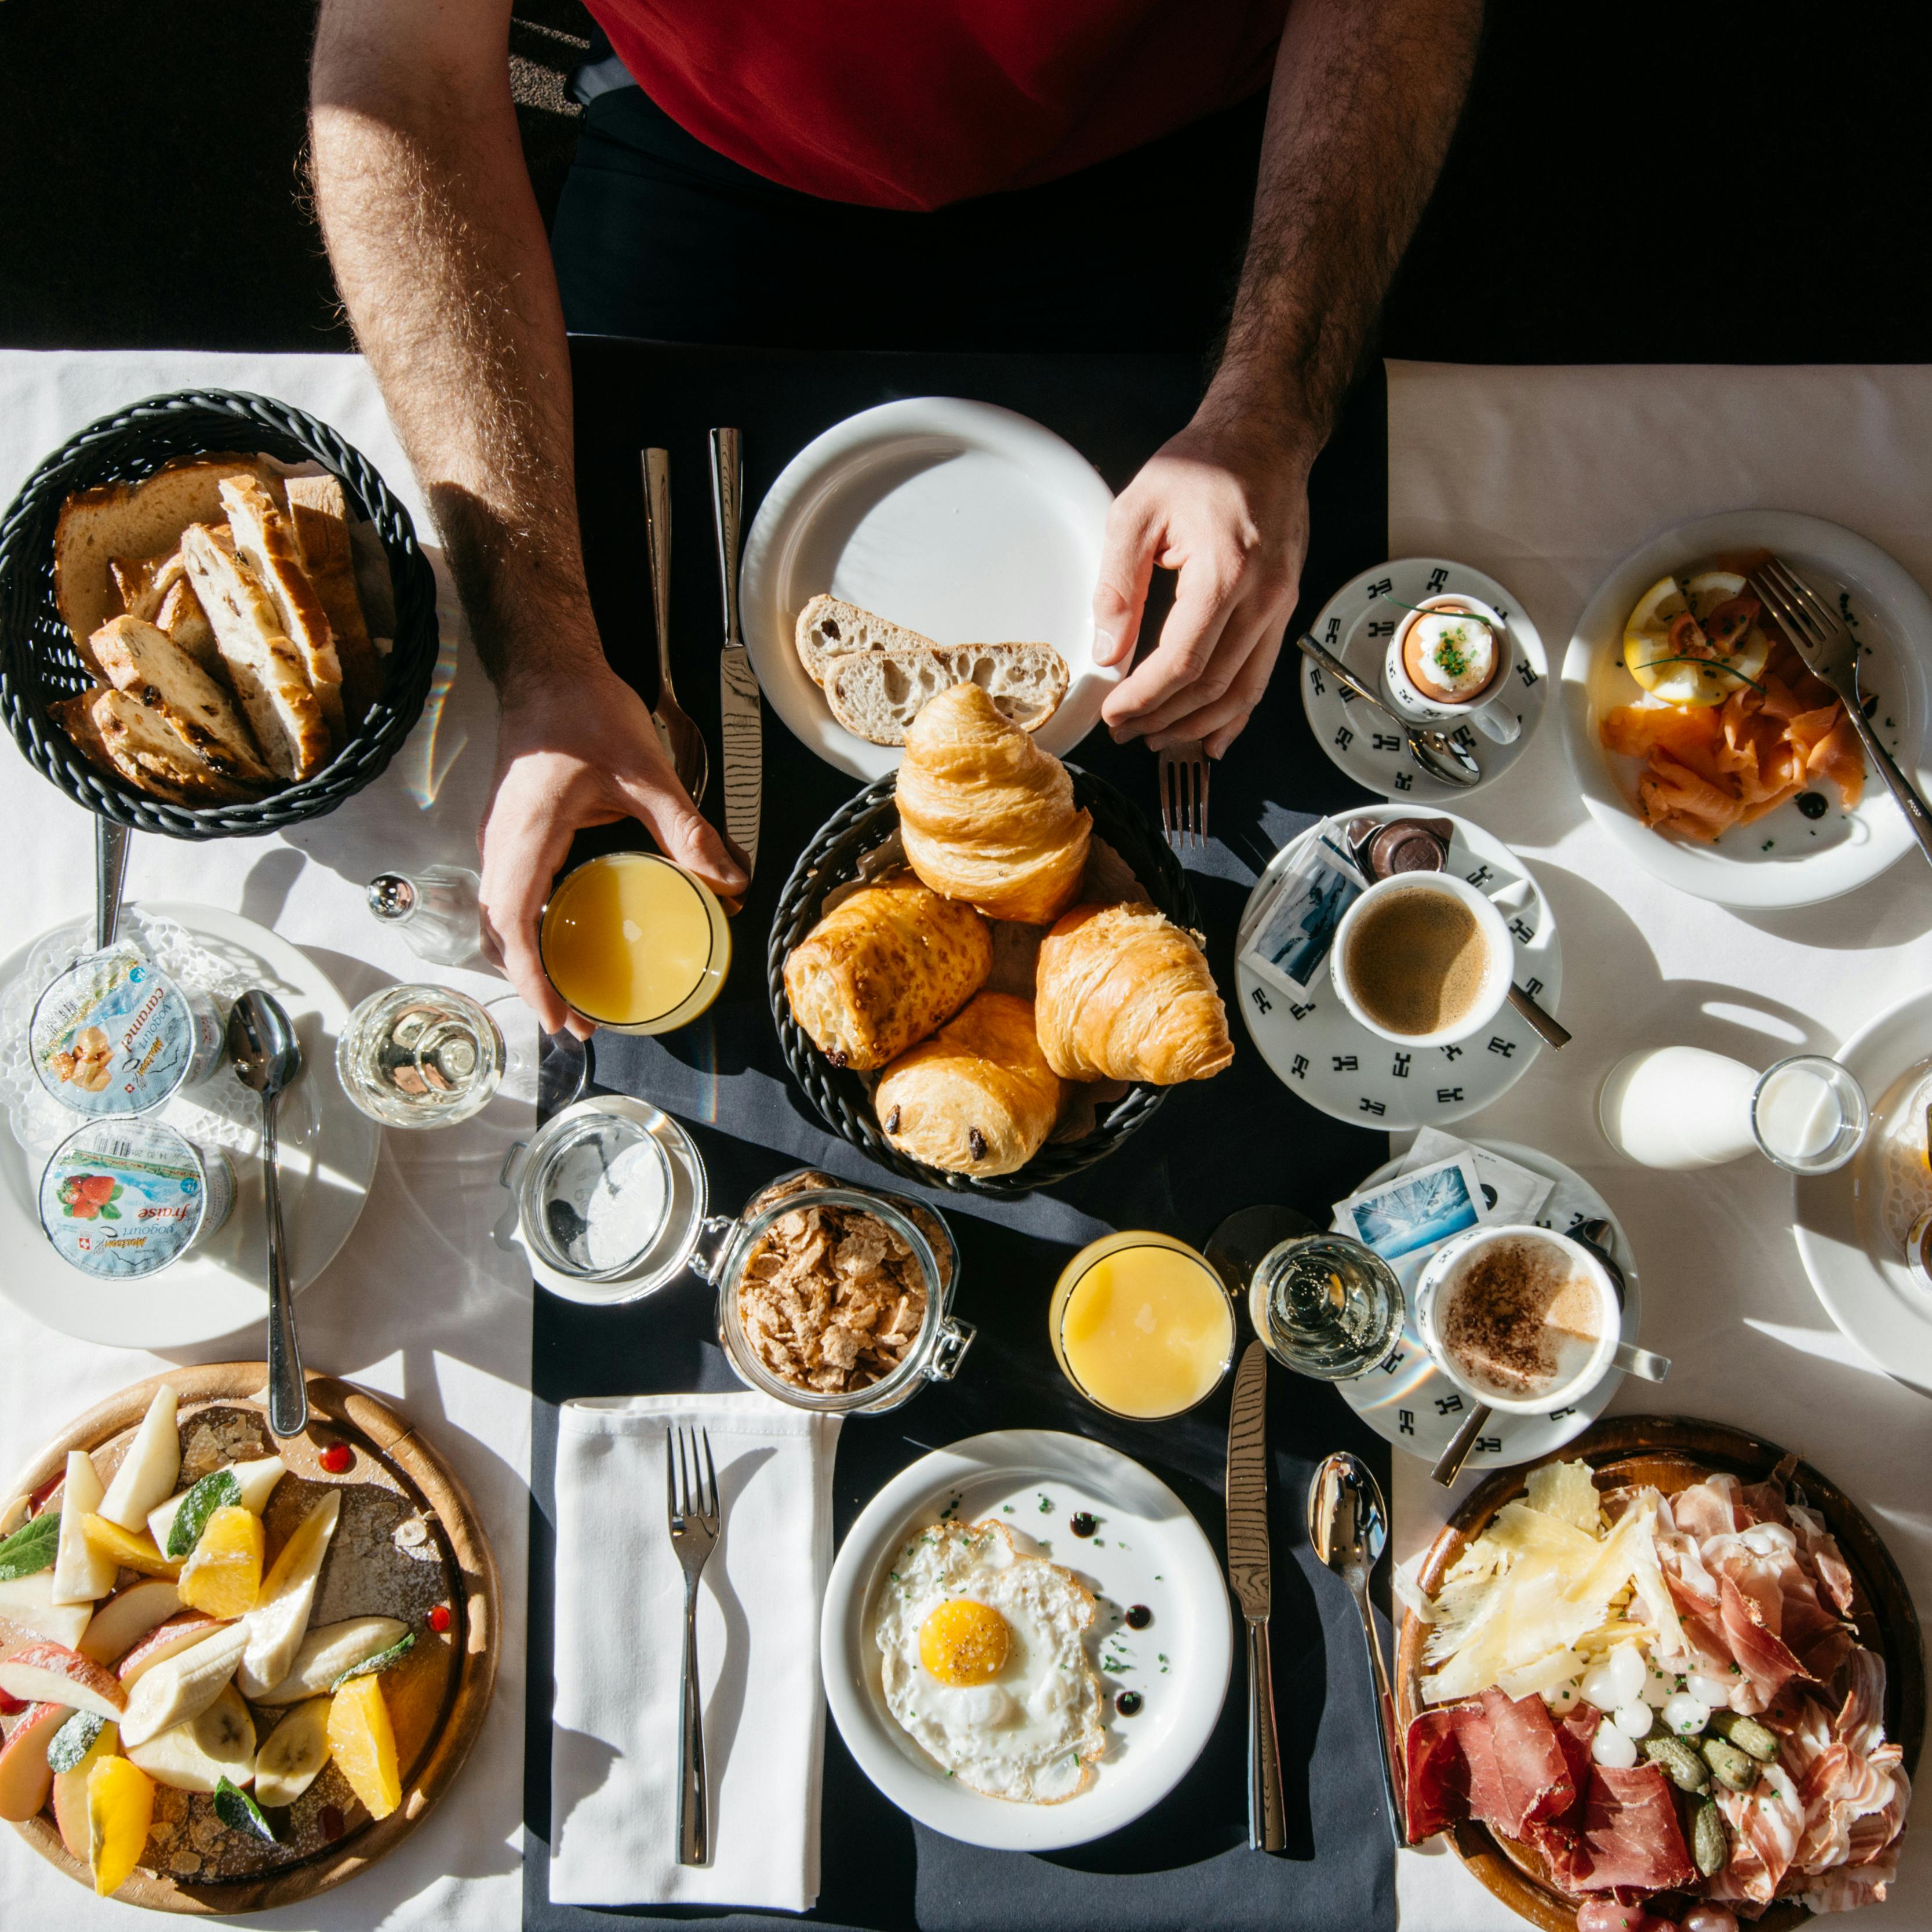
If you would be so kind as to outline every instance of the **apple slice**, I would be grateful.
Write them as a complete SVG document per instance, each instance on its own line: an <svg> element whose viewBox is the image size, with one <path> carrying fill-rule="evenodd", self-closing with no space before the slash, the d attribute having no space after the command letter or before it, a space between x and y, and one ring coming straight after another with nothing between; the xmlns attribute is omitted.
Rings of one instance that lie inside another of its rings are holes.
<svg viewBox="0 0 1932 1932"><path fill-rule="evenodd" d="M116 1666L136 1643L181 1610L176 1586L166 1579L144 1580L118 1592L96 1609L80 1641L71 1646L98 1663Z"/></svg>
<svg viewBox="0 0 1932 1932"><path fill-rule="evenodd" d="M245 1703L232 1682L224 1686L212 1702L194 1718L166 1730L142 1744L126 1747L125 1754L158 1784L190 1792L212 1793L224 1778L239 1786L250 1782L254 1774L256 1736L254 1723Z"/></svg>
<svg viewBox="0 0 1932 1932"><path fill-rule="evenodd" d="M409 1626L400 1620L379 1616L364 1616L316 1628L308 1633L286 1674L270 1689L256 1696L255 1702L271 1706L286 1705L328 1693L344 1673L392 1647L408 1634Z"/></svg>
<svg viewBox="0 0 1932 1932"><path fill-rule="evenodd" d="M50 1568L26 1576L0 1582L0 1656L10 1654L29 1643L47 1640L71 1648L77 1647L91 1618L93 1606L87 1603L56 1606L52 1601L53 1571Z"/></svg>
<svg viewBox="0 0 1932 1932"><path fill-rule="evenodd" d="M103 1758L118 1755L118 1728L110 1723L104 1726L82 1759L70 1770L52 1774L52 1800L56 1822L69 1855L85 1863L88 1857L87 1784L92 1766Z"/></svg>
<svg viewBox="0 0 1932 1932"><path fill-rule="evenodd" d="M128 1695L118 1678L105 1667L65 1646L46 1641L26 1646L0 1663L0 1689L23 1700L64 1704L70 1709L89 1712L112 1720L121 1718Z"/></svg>
<svg viewBox="0 0 1932 1932"><path fill-rule="evenodd" d="M60 1528L52 1578L52 1600L56 1606L93 1602L108 1594L113 1587L118 1566L88 1543L82 1532L85 1515L97 1512L104 1496L104 1488L88 1454L78 1450L68 1452L61 1496Z"/></svg>
<svg viewBox="0 0 1932 1932"><path fill-rule="evenodd" d="M226 1622L196 1610L182 1610L155 1627L148 1635L128 1650L118 1663L117 1674L129 1693L149 1670L202 1641L226 1626Z"/></svg>
<svg viewBox="0 0 1932 1932"><path fill-rule="evenodd" d="M306 1700L289 1711L260 1747L254 1766L254 1793L258 1804L266 1808L292 1804L320 1773L331 1756L326 1727L332 1700L326 1696Z"/></svg>
<svg viewBox="0 0 1932 1932"><path fill-rule="evenodd" d="M178 1724L188 1723L210 1706L232 1677L248 1639L244 1622L224 1624L194 1644L146 1670L129 1694L120 1726L124 1750L130 1750Z"/></svg>
<svg viewBox="0 0 1932 1932"><path fill-rule="evenodd" d="M237 1679L244 1695L260 1696L278 1684L289 1673L306 1635L320 1569L340 1516L340 1493L332 1490L306 1516L287 1540L262 1583L256 1608L245 1618L250 1636Z"/></svg>
<svg viewBox="0 0 1932 1932"><path fill-rule="evenodd" d="M72 1707L55 1703L38 1703L29 1707L14 1726L0 1753L0 1820L18 1823L34 1817L47 1802L55 1777L46 1757L48 1742L72 1714Z"/></svg>
<svg viewBox="0 0 1932 1932"><path fill-rule="evenodd" d="M164 1384L157 1391L108 1488L98 1514L122 1529L136 1533L144 1531L148 1513L169 1497L175 1488L181 1466L176 1391L171 1384Z"/></svg>

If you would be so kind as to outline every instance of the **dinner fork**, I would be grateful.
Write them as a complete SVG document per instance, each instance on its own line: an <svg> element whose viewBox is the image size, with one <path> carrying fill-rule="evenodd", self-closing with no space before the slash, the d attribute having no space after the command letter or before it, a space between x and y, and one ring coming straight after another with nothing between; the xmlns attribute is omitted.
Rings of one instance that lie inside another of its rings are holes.
<svg viewBox="0 0 1932 1932"><path fill-rule="evenodd" d="M702 1867L710 1862L708 1803L696 1642L697 1592L700 1575L716 1542L719 1520L717 1484L706 1430L682 1428L666 1431L667 1504L669 1535L684 1573L686 1612L680 1709L682 1756L678 1817L680 1864ZM698 1455L700 1443L704 1455L701 1471Z"/></svg>
<svg viewBox="0 0 1932 1932"><path fill-rule="evenodd" d="M1932 812L1880 740L1865 715L1858 688L1856 641L1843 619L1782 560L1772 556L1750 573L1748 579L1814 674L1822 678L1841 698L1862 745L1904 812L1910 828L1929 860L1932 860Z"/></svg>
<svg viewBox="0 0 1932 1932"><path fill-rule="evenodd" d="M1202 740L1178 741L1162 748L1157 754L1161 820L1164 838L1178 854L1191 838L1196 849L1205 850L1208 830L1208 763Z"/></svg>

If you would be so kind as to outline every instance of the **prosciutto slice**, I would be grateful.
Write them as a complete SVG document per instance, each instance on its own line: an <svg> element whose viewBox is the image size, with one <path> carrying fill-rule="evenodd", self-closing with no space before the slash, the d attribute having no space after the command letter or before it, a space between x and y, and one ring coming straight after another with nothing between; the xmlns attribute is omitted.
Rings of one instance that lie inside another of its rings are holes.
<svg viewBox="0 0 1932 1932"><path fill-rule="evenodd" d="M1474 1819L1510 1838L1522 1839L1532 1826L1570 1810L1578 1793L1569 1758L1542 1698L1533 1694L1514 1702L1492 1686L1480 1696L1420 1712L1411 1723L1405 1741L1406 1814L1411 1841L1417 1841L1466 1818Z"/></svg>
<svg viewBox="0 0 1932 1932"><path fill-rule="evenodd" d="M1582 1835L1588 1862L1585 1886L1592 1892L1625 1888L1648 1892L1678 1888L1690 1884L1698 1876L1684 1839L1672 1786L1662 1771L1648 1762L1624 1769L1598 1764L1593 1768Z"/></svg>
<svg viewBox="0 0 1932 1932"><path fill-rule="evenodd" d="M1746 1596L1728 1574L1718 1577L1721 1625L1735 1663L1767 1703L1790 1681L1807 1675L1797 1658L1766 1624L1762 1610L1754 1598Z"/></svg>

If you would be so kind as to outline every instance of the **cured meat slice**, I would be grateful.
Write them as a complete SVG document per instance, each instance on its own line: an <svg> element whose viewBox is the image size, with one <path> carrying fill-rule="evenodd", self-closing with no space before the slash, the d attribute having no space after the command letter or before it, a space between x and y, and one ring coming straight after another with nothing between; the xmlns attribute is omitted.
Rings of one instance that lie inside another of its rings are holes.
<svg viewBox="0 0 1932 1932"><path fill-rule="evenodd" d="M1684 1843L1672 1785L1655 1765L1643 1764L1625 1769L1599 1765L1594 1767L1584 1820L1583 1843L1589 1862L1586 1886L1592 1892L1627 1888L1650 1892L1677 1888L1694 1882L1696 1871Z"/></svg>
<svg viewBox="0 0 1932 1932"><path fill-rule="evenodd" d="M1426 1837L1466 1817L1475 1819L1510 1838L1522 1838L1530 1827L1570 1810L1578 1795L1569 1757L1541 1697L1533 1694L1514 1702L1492 1686L1480 1697L1422 1712L1411 1722L1405 1741L1407 1817L1412 1840Z"/></svg>
<svg viewBox="0 0 1932 1932"><path fill-rule="evenodd" d="M1718 1578L1723 1630L1735 1662L1761 1696L1769 1700L1791 1679L1805 1676L1802 1666L1778 1636L1766 1627L1763 1615L1756 1602L1743 1594L1728 1575Z"/></svg>
<svg viewBox="0 0 1932 1932"><path fill-rule="evenodd" d="M1443 1706L1423 1711L1413 1718L1406 1734L1404 1791L1406 1828L1410 1843L1419 1843L1469 1816L1468 1767L1456 1736L1456 1714L1461 1708L1480 1707L1470 1706Z"/></svg>

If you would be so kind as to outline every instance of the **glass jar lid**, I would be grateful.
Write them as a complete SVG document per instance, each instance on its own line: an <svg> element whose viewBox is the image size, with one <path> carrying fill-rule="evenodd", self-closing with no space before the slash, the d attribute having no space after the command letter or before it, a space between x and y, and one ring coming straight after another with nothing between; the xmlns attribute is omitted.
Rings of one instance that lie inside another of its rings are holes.
<svg viewBox="0 0 1932 1932"><path fill-rule="evenodd" d="M544 1261L559 1272L586 1280L608 1280L623 1276L651 1252L663 1235L673 1205L673 1174L666 1152L645 1124L623 1114L592 1109L557 1121L533 1143L519 1195L524 1234Z"/></svg>

